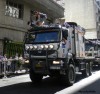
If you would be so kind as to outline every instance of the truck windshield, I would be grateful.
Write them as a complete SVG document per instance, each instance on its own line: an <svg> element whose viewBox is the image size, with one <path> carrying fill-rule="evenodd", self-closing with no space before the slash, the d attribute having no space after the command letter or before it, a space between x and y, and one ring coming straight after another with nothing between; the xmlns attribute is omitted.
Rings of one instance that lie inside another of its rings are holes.
<svg viewBox="0 0 100 94"><path fill-rule="evenodd" d="M27 36L29 37L26 39L26 43L42 43L47 42L45 43L50 42L58 42L59 40L59 32L57 31L53 31L43 32L45 31L41 32L43 31L39 32L31 33Z"/></svg>

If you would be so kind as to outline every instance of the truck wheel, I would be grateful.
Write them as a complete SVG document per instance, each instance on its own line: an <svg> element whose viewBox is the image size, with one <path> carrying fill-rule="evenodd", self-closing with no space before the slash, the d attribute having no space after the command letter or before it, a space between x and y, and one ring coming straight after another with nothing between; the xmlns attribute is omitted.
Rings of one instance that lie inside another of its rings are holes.
<svg viewBox="0 0 100 94"><path fill-rule="evenodd" d="M92 75L92 62L90 62L89 65L89 75Z"/></svg>
<svg viewBox="0 0 100 94"><path fill-rule="evenodd" d="M70 64L67 71L66 70L66 75L64 75L64 80L67 85L70 86L74 84L76 75L75 73L75 69L73 64Z"/></svg>
<svg viewBox="0 0 100 94"><path fill-rule="evenodd" d="M29 75L32 82L33 83L38 84L42 81L43 75L38 74L34 73L34 72L31 68L29 74Z"/></svg>
<svg viewBox="0 0 100 94"><path fill-rule="evenodd" d="M87 64L86 62L86 64L85 67L86 65L85 70L82 71L82 75L86 77L90 76L91 74L91 67L88 62Z"/></svg>

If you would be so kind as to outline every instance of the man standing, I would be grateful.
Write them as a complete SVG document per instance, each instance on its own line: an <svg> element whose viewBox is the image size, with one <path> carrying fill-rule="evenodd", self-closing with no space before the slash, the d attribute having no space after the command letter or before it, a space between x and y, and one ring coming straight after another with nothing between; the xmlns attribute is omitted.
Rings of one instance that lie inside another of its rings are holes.
<svg viewBox="0 0 100 94"><path fill-rule="evenodd" d="M0 53L0 75L2 72L2 60L3 58L2 53Z"/></svg>
<svg viewBox="0 0 100 94"><path fill-rule="evenodd" d="M35 16L36 24L36 25L41 26L44 24L47 18L47 15L43 13L36 11L35 10L33 15Z"/></svg>
<svg viewBox="0 0 100 94"><path fill-rule="evenodd" d="M7 64L7 58L6 54L5 54L2 60L2 64L4 69L4 78L8 78L7 77L6 71L8 70L6 70Z"/></svg>
<svg viewBox="0 0 100 94"><path fill-rule="evenodd" d="M15 63L14 61L15 65L15 73L17 73L18 69L18 53L16 53L15 58Z"/></svg>

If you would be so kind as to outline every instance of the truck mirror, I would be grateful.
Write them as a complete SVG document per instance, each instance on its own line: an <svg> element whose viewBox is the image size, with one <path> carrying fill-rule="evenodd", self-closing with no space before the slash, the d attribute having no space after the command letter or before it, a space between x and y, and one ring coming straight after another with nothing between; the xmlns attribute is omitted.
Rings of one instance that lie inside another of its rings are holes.
<svg viewBox="0 0 100 94"><path fill-rule="evenodd" d="M35 37L35 34L30 34L30 39L35 39L36 35Z"/></svg>

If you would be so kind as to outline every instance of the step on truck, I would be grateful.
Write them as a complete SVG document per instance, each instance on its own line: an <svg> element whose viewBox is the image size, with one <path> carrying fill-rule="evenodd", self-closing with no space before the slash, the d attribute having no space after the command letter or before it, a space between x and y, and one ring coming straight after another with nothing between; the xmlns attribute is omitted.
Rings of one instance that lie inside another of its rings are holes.
<svg viewBox="0 0 100 94"><path fill-rule="evenodd" d="M55 25L38 27L34 27L29 30L26 32L24 40L24 56L29 60L30 68L29 66L30 71L29 72L31 81L34 83L40 83L42 80L43 76L49 75L51 77L58 77L67 85L73 85L75 81L76 73L76 72L80 72L83 74L81 75L87 76L91 75L91 61L95 58L93 57L86 57L85 54L85 40L84 38L85 30L74 22L68 22L68 24L67 26Z"/></svg>

